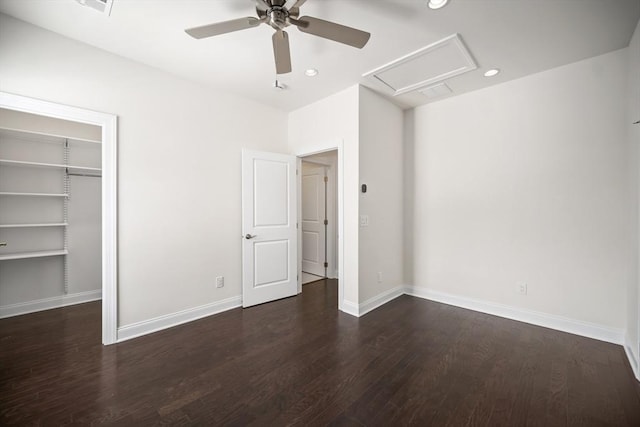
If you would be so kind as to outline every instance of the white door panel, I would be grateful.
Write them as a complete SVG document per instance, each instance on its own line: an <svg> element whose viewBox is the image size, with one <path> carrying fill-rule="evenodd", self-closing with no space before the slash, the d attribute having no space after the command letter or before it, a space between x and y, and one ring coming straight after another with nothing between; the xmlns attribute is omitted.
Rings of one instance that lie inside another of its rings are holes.
<svg viewBox="0 0 640 427"><path fill-rule="evenodd" d="M289 197L290 189L288 183L289 164L281 161L270 161L262 159L254 159L254 190L255 202L254 211L255 215L254 222L254 227L288 226L290 219L289 204L290 202Z"/></svg>
<svg viewBox="0 0 640 427"><path fill-rule="evenodd" d="M322 166L310 166L307 163L303 168L302 187L302 271L320 276L325 276L325 247L326 243L325 236L325 207L326 201L325 184L326 168Z"/></svg>
<svg viewBox="0 0 640 427"><path fill-rule="evenodd" d="M254 250L254 287L256 287L281 284L289 280L289 245L287 240L276 241L256 242L253 244Z"/></svg>
<svg viewBox="0 0 640 427"><path fill-rule="evenodd" d="M306 231L303 230L303 261L313 262L317 263L321 262L321 257L319 251L319 233Z"/></svg>
<svg viewBox="0 0 640 427"><path fill-rule="evenodd" d="M295 189L296 157L279 154L242 150L242 207L243 243L242 247L243 257L243 308L266 302L295 295L297 291L296 262L297 247L296 228L296 193Z"/></svg>
<svg viewBox="0 0 640 427"><path fill-rule="evenodd" d="M318 182L319 175L316 174L312 175L303 175L302 180L302 193L303 197L302 204L303 207L302 216L303 221L312 221L316 222L320 221L321 217L319 210L318 201L320 186Z"/></svg>

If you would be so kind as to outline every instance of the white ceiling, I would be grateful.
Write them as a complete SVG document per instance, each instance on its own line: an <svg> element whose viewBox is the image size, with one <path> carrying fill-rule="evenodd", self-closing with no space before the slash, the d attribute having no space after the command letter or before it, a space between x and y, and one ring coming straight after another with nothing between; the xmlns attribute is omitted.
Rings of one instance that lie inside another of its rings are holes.
<svg viewBox="0 0 640 427"><path fill-rule="evenodd" d="M305 34L292 27L288 29L291 47L293 72L278 77L289 89L280 92L273 88L275 76L271 39L273 30L265 24L255 28L200 40L193 39L184 33L185 28L246 16L255 16L254 1L248 0L115 0L110 17L70 0L0 0L0 11L17 18L105 50L207 85L230 92L288 111L303 106L358 83L377 89L363 74L452 34L459 33L478 65L478 69L446 81L455 95L598 55L627 46L640 16L640 0L450 0L449 5L439 10L428 9L426 0L309 0L302 6L301 15L309 15L367 31L372 34L369 43L361 50ZM429 102L425 95L416 92L395 97L394 101L405 108ZM481 75L491 67L499 67L503 72L490 80ZM316 78L305 77L304 70L316 67L320 73Z"/></svg>

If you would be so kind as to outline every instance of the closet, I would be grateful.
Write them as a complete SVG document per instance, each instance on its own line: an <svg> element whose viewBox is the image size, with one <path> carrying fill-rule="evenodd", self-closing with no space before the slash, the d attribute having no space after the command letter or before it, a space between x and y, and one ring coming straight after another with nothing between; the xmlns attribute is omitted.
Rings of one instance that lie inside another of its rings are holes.
<svg viewBox="0 0 640 427"><path fill-rule="evenodd" d="M99 127L13 111L0 109L0 318L99 299L101 295L101 131Z"/></svg>

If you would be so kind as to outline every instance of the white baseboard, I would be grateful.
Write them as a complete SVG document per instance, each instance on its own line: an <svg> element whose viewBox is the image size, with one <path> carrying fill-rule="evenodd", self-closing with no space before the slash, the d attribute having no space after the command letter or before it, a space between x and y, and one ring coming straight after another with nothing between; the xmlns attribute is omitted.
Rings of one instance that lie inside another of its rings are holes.
<svg viewBox="0 0 640 427"><path fill-rule="evenodd" d="M96 290L64 295L26 302L0 306L0 318L5 318L46 310L53 309L76 304L99 300L102 298L102 290Z"/></svg>
<svg viewBox="0 0 640 427"><path fill-rule="evenodd" d="M350 315L357 317L359 317L359 309L358 304L352 302L347 300L343 300L342 306L338 308L340 308L340 310Z"/></svg>
<svg viewBox="0 0 640 427"><path fill-rule="evenodd" d="M625 330L612 328L591 323L535 311L454 295L415 286L407 286L405 292L406 294L426 299L497 316L570 333L620 345L625 344Z"/></svg>
<svg viewBox="0 0 640 427"><path fill-rule="evenodd" d="M404 294L405 292L405 286L399 286L383 292L359 304L345 300L340 308L341 311L356 317L360 317L371 311Z"/></svg>
<svg viewBox="0 0 640 427"><path fill-rule="evenodd" d="M398 286L377 295L359 304L358 311L358 316L362 316L371 311L404 294L405 292L405 286Z"/></svg>
<svg viewBox="0 0 640 427"><path fill-rule="evenodd" d="M640 381L640 368L639 363L638 356L630 344L627 339L624 345L624 349L632 369L637 380Z"/></svg>
<svg viewBox="0 0 640 427"><path fill-rule="evenodd" d="M197 307L184 310L174 313L139 322L117 328L117 342L120 342L176 326L235 308L242 307L242 296L236 296L223 300L214 302Z"/></svg>

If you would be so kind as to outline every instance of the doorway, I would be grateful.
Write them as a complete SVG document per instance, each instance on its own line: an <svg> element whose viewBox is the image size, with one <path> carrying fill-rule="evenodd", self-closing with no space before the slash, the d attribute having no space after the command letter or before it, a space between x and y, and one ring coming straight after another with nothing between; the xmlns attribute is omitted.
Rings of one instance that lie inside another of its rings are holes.
<svg viewBox="0 0 640 427"><path fill-rule="evenodd" d="M344 311L344 263L343 259L344 247L343 231L344 227L342 168L342 141L337 141L325 148L292 156L284 154L242 149L242 270L243 308L302 293L302 229L299 224L302 213L301 198L302 187L301 172L303 158L326 166L328 180L326 204L327 208L327 229L326 258L327 266L325 276L338 279L338 308Z"/></svg>
<svg viewBox="0 0 640 427"><path fill-rule="evenodd" d="M300 180L300 238L301 250L300 254L301 272L301 284L305 285L326 278L338 278L338 205L337 201L338 185L338 154L336 149L324 152L301 157Z"/></svg>

